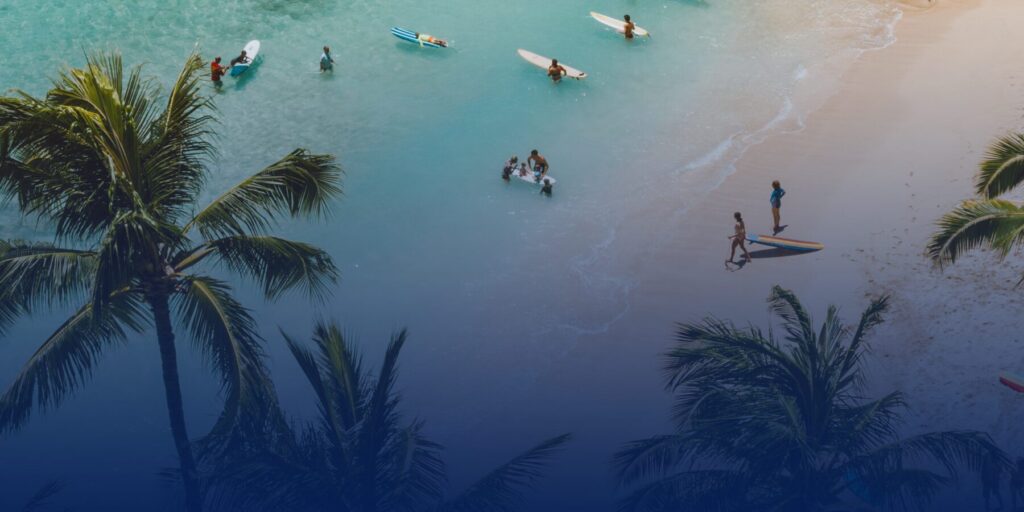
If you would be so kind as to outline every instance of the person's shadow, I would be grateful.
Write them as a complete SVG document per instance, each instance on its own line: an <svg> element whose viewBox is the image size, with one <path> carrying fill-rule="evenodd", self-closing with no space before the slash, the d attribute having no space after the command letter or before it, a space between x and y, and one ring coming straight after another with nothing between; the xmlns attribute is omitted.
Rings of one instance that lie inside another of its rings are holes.
<svg viewBox="0 0 1024 512"><path fill-rule="evenodd" d="M746 264L751 261L747 259L742 257L737 261L725 260L725 266L726 270L732 272L738 271L744 268ZM750 254L753 256L753 253Z"/></svg>
<svg viewBox="0 0 1024 512"><path fill-rule="evenodd" d="M773 229L773 235L776 235L784 231L788 226L789 225L782 225L777 228L778 229Z"/></svg>

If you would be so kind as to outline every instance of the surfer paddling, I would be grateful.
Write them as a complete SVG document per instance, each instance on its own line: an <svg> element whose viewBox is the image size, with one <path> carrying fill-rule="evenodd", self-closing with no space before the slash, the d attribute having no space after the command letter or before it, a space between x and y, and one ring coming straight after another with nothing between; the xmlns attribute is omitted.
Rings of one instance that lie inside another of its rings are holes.
<svg viewBox="0 0 1024 512"><path fill-rule="evenodd" d="M734 235L730 236L731 242L731 252L730 257L727 263L734 263L735 254L737 247L741 249L744 255L744 257L748 262L751 260L751 256L745 247L746 235L745 225L740 212L734 212L734 218L736 222L734 226Z"/></svg>
<svg viewBox="0 0 1024 512"><path fill-rule="evenodd" d="M634 32L636 27L635 23L631 21L631 18L629 14L625 14L624 17L624 35L627 40L632 40L634 37Z"/></svg>
<svg viewBox="0 0 1024 512"><path fill-rule="evenodd" d="M552 59L550 66L549 65L547 75L556 83L560 82L560 81L564 75L565 77L568 73L564 66L560 65L557 59Z"/></svg>
<svg viewBox="0 0 1024 512"><path fill-rule="evenodd" d="M445 41L434 37L430 35L426 34L415 33L415 37L419 42L420 46L422 47L424 43L430 43L438 45L442 47L447 47L448 43Z"/></svg>
<svg viewBox="0 0 1024 512"><path fill-rule="evenodd" d="M549 169L549 165L545 157L539 154L538 149L533 149L527 162L532 165L535 177L535 181L539 183L546 175Z"/></svg>

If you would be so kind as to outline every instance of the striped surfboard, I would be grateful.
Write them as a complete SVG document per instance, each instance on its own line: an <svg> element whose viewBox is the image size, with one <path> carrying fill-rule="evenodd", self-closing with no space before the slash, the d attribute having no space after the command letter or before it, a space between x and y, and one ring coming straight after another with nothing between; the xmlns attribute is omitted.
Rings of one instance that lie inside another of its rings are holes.
<svg viewBox="0 0 1024 512"><path fill-rule="evenodd" d="M1024 393L1024 378L1011 373L1002 373L999 378L999 382L1017 392Z"/></svg>
<svg viewBox="0 0 1024 512"><path fill-rule="evenodd" d="M748 235L747 240L752 243L764 245L787 250L803 252L811 252L821 250L825 247L822 243L803 241L777 237L764 235Z"/></svg>
<svg viewBox="0 0 1024 512"><path fill-rule="evenodd" d="M422 46L433 48L443 48L442 46L431 42L420 41L417 37L415 32L399 27L391 27L391 33L400 39L401 39L418 44L422 44Z"/></svg>

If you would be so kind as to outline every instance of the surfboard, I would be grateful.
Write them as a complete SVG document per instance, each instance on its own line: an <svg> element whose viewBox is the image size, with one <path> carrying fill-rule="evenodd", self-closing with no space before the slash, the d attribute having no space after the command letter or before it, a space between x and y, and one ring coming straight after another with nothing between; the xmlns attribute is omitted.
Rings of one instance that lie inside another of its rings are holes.
<svg viewBox="0 0 1024 512"><path fill-rule="evenodd" d="M399 27L392 27L391 30L392 34L400 39L421 45L425 47L436 48L444 48L446 47L436 43L421 41L418 39L415 32Z"/></svg>
<svg viewBox="0 0 1024 512"><path fill-rule="evenodd" d="M523 59L532 64L543 69L547 70L552 62L551 58L545 57L523 49L518 49L517 52ZM566 77L579 80L587 77L587 74L584 72L561 63L560 63L565 69L567 73Z"/></svg>
<svg viewBox="0 0 1024 512"><path fill-rule="evenodd" d="M789 250L803 252L811 252L821 250L825 247L820 243L796 240L764 235L747 235L748 242Z"/></svg>
<svg viewBox="0 0 1024 512"><path fill-rule="evenodd" d="M608 16L597 12L591 11L590 14L595 20L605 25L614 29L620 33L625 33L625 21ZM638 26L634 26L634 35L641 37L649 37L650 33L646 30Z"/></svg>
<svg viewBox="0 0 1024 512"><path fill-rule="evenodd" d="M999 377L999 382L1004 385L1017 392L1024 393L1024 378L1014 374L1008 373L1002 373Z"/></svg>
<svg viewBox="0 0 1024 512"><path fill-rule="evenodd" d="M544 180L549 180L552 185L557 183L557 180L550 175L545 175L543 179L537 180L533 171L529 171L524 175L520 175L518 170L513 172L512 177L513 177L526 182L537 185L542 185Z"/></svg>
<svg viewBox="0 0 1024 512"><path fill-rule="evenodd" d="M252 40L245 45L243 49L245 51L248 62L244 63L238 63L231 67L229 76L236 77L248 70L255 61L260 51L260 40Z"/></svg>

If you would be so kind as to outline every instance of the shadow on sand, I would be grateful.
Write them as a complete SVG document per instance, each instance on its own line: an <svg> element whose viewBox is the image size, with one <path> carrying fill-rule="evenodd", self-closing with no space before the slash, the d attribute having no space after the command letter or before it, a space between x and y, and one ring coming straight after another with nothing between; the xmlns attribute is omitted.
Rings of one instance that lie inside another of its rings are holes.
<svg viewBox="0 0 1024 512"><path fill-rule="evenodd" d="M763 259L785 257L806 254L808 252L795 251L778 248L772 248L768 249L763 249L750 251L751 259Z"/></svg>

